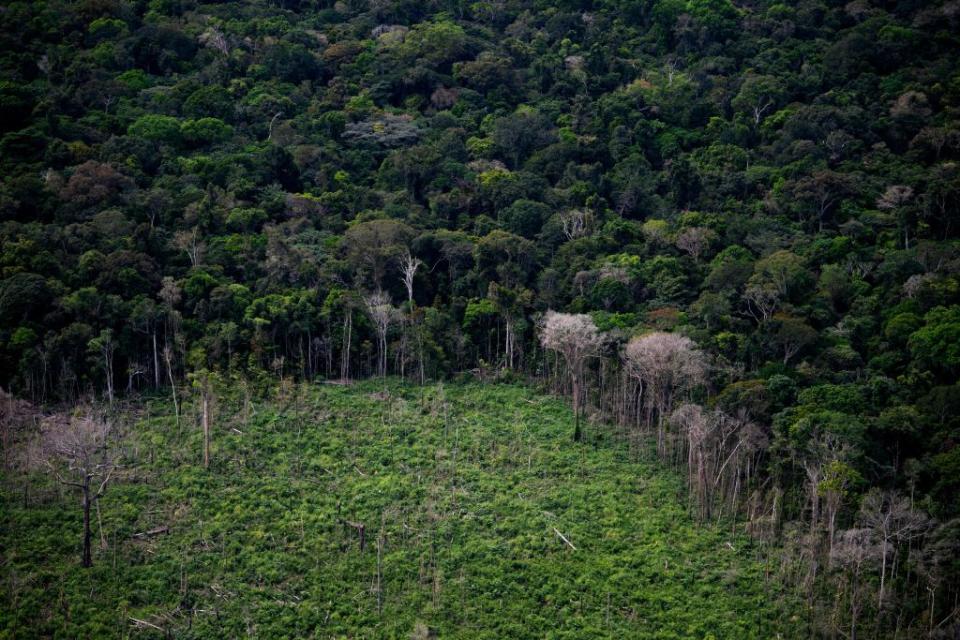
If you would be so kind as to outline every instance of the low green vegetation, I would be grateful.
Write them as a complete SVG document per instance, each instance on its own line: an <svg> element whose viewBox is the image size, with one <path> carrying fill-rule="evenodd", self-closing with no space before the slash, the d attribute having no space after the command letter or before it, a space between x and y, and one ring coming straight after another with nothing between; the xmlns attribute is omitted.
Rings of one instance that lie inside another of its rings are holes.
<svg viewBox="0 0 960 640"><path fill-rule="evenodd" d="M717 525L695 525L686 511L682 478L652 462L641 461L603 428L587 425L585 445L572 442L573 416L564 403L521 386L465 384L410 385L368 382L351 385L283 385L268 398L250 398L238 384L212 402L211 467L203 468L199 407L185 406L179 431L163 398L122 411L113 421L124 426L122 465L100 504L102 525L94 524L94 567L80 568L81 521L75 498L42 477L4 476L0 533L5 595L0 602L0 638L38 637L317 638L428 637L453 638L763 638L800 633L777 581L768 579L757 546Z"/></svg>

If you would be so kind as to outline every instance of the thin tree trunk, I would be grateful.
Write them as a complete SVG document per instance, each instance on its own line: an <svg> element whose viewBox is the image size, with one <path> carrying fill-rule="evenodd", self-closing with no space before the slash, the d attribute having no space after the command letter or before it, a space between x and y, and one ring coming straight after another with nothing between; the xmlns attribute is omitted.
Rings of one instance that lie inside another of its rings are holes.
<svg viewBox="0 0 960 640"><path fill-rule="evenodd" d="M91 538L90 513L90 499L89 478L85 477L83 483L82 492L83 490L83 536L82 567L87 568L92 567Z"/></svg>
<svg viewBox="0 0 960 640"><path fill-rule="evenodd" d="M96 508L98 523L98 527L100 539L100 548L105 551L108 547L108 543L103 530L101 513L99 505L99 498L94 503Z"/></svg>
<svg viewBox="0 0 960 640"><path fill-rule="evenodd" d="M107 384L107 388L109 404L112 405L114 401L113 372L112 354L109 349L104 349L104 355Z"/></svg>
<svg viewBox="0 0 960 640"><path fill-rule="evenodd" d="M348 380L350 376L350 357L352 334L352 311L347 310L344 318L343 331L343 338L341 354L340 379L344 380Z"/></svg>
<svg viewBox="0 0 960 640"><path fill-rule="evenodd" d="M381 522L381 528L378 536L377 543L376 589L377 595L377 609L378 615L382 615L383 599L382 576L382 559L384 539L383 519Z"/></svg>
<svg viewBox="0 0 960 640"><path fill-rule="evenodd" d="M883 539L881 546L881 554L882 558L881 567L881 577L878 598L878 611L882 611L884 595L887 560L887 554L886 539Z"/></svg>
<svg viewBox="0 0 960 640"><path fill-rule="evenodd" d="M172 399L175 412L175 422L178 432L178 438L180 434L180 426L179 407L177 397L177 391L172 369L171 354L171 350L168 345L164 350L164 357L166 362L169 380L171 388Z"/></svg>
<svg viewBox="0 0 960 640"><path fill-rule="evenodd" d="M154 380L155 388L159 388L160 382L159 359L157 345L157 338L155 330L152 334L152 348L153 352L154 374Z"/></svg>
<svg viewBox="0 0 960 640"><path fill-rule="evenodd" d="M572 375L572 384L573 410L575 418L575 423L574 442L578 442L582 441L582 434L580 420L580 386L578 378L576 375Z"/></svg>
<svg viewBox="0 0 960 640"><path fill-rule="evenodd" d="M210 454L210 439L209 416L209 398L208 393L205 389L202 393L202 415L203 437L204 441L203 446L204 468L209 468Z"/></svg>

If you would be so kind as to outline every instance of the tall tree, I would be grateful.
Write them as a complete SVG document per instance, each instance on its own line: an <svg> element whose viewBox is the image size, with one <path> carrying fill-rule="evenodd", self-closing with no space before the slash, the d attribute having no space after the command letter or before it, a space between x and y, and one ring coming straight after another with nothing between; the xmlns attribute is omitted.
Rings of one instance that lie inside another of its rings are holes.
<svg viewBox="0 0 960 640"><path fill-rule="evenodd" d="M641 386L640 394L647 406L647 421L649 426L655 410L657 421L657 450L662 458L667 455L665 433L666 420L672 411L676 395L689 390L704 381L707 371L706 358L690 338L675 333L653 332L631 339L626 346L623 355L626 370Z"/></svg>
<svg viewBox="0 0 960 640"><path fill-rule="evenodd" d="M387 333L396 316L396 310L392 303L388 294L379 291L368 295L364 299L365 308L376 332L377 338L377 375L382 378L386 376L387 370Z"/></svg>
<svg viewBox="0 0 960 640"><path fill-rule="evenodd" d="M590 316L583 314L568 314L555 312L550 309L543 318L540 329L541 344L547 349L558 352L563 356L571 382L575 424L574 441L582 441L582 433L580 423L580 416L583 397L585 366L588 359L602 354L605 339Z"/></svg>

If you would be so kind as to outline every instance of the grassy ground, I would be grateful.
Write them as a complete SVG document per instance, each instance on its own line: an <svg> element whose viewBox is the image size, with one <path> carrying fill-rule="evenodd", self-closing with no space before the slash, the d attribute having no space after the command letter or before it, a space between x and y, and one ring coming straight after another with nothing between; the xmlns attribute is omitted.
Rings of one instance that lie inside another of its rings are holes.
<svg viewBox="0 0 960 640"><path fill-rule="evenodd" d="M40 483L24 495L24 482L8 475L2 484L0 637L163 637L163 632L133 621L142 620L180 638L400 638L436 636L442 638L737 638L791 636L789 624L744 541L716 528L693 526L682 504L680 480L652 464L629 461L623 447L607 442L575 446L571 412L560 402L519 386L435 385L424 388L368 382L349 387L304 385L270 402L222 398L217 405L211 469L201 467L201 437L193 414L186 415L180 435L165 405L157 399L129 417L128 465L102 501L102 527L109 546L96 552L92 570L79 568L80 511L76 497ZM166 524L171 533L139 541L132 534ZM365 548L361 553L357 531L344 521L365 524Z"/></svg>

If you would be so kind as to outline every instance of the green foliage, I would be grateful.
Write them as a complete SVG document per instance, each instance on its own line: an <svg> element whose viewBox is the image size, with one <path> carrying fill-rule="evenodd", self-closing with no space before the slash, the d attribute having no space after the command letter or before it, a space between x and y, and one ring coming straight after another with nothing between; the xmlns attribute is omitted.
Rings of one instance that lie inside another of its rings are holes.
<svg viewBox="0 0 960 640"><path fill-rule="evenodd" d="M934 369L955 372L960 368L960 306L938 307L928 312L924 318L925 325L912 334L909 339L909 346L914 356L922 364Z"/></svg>
<svg viewBox="0 0 960 640"><path fill-rule="evenodd" d="M775 495L777 524L770 548L810 524L812 488L800 467L813 450L834 438L864 483L849 482L835 524L857 526L857 494L867 485L900 491L945 522L960 515L955 467L960 291L960 84L956 14L950 2L736 3L724 0L470 2L466 3L145 0L61 2L4 2L0 22L0 388L41 403L68 403L109 389L166 394L198 367L222 376L280 374L286 381L369 376L379 339L362 299L378 291L399 309L385 335L390 372L438 380L470 370L504 379L560 375L538 344L537 319L548 310L589 313L610 338L604 356L588 363L587 405L629 423L651 419L624 388L623 340L641 330L663 329L695 339L712 365L699 400L757 426L736 456L750 449L754 486L732 485L752 495L723 511L761 519ZM858 636L915 635L949 616L957 589L951 579L895 559L907 576ZM829 637L852 636L846 599L871 590L815 548L804 556L820 563L807 593L811 617ZM590 599L555 610L539 599L528 608L559 619L602 605ZM662 635L736 637L736 629L699 629L695 622ZM592 617L567 636L618 635ZM269 605L277 623L298 617L279 595ZM352 635L349 626L307 632L290 622L288 635ZM59 630L46 635L102 636L102 628ZM368 635L407 636L415 621L403 628L378 629ZM326 596L340 605L368 587ZM656 634L655 615L635 619ZM255 624L224 635L258 635ZM255 571L278 571L261 558ZM328 616L320 605L303 618ZM108 625L129 625L119 612ZM179 611L204 609L184 601Z"/></svg>
<svg viewBox="0 0 960 640"><path fill-rule="evenodd" d="M140 117L127 128L128 135L139 137L149 141L176 146L181 142L181 124L178 119L168 116L149 114Z"/></svg>
<svg viewBox="0 0 960 640"><path fill-rule="evenodd" d="M166 405L154 400L147 413L130 414L134 475L118 477L101 500L102 526L109 548L96 550L92 570L78 565L79 515L71 500L53 498L25 509L21 492L4 482L0 502L7 517L0 533L9 569L19 575L15 605L7 598L0 605L0 632L10 634L29 626L36 635L126 637L130 617L160 624L179 638L242 635L254 627L259 637L370 636L407 637L420 621L441 636L537 638L547 635L670 638L689 636L768 637L788 625L793 605L774 582L766 582L747 541L720 528L695 526L676 499L681 479L651 464L629 461L625 447L599 439L588 455L569 439L573 417L563 404L516 386L363 384L345 388L304 385L265 389L249 409L235 381L218 381L204 372L194 377L198 385L210 385L215 402L210 470L202 469L202 435L190 420L179 436ZM170 613L187 602L197 610L217 608L217 615ZM135 534L166 525L170 532L137 539ZM357 530L346 522L365 524L365 546L361 552ZM56 575L56 589L43 587Z"/></svg>
<svg viewBox="0 0 960 640"><path fill-rule="evenodd" d="M209 117L204 117L197 120L186 120L180 126L180 132L185 142L191 145L201 146L224 141L230 138L233 132L232 128L220 119Z"/></svg>

